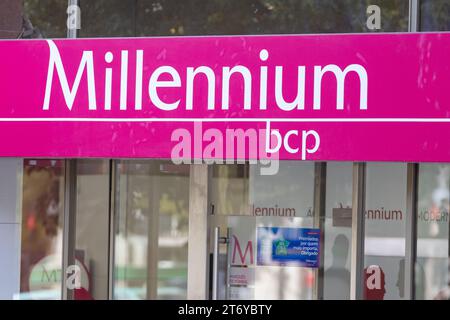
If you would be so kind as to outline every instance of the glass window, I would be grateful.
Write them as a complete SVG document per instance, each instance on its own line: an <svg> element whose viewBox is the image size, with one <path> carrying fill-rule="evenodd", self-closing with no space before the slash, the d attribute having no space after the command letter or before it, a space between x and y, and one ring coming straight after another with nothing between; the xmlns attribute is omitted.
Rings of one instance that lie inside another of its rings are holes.
<svg viewBox="0 0 450 320"><path fill-rule="evenodd" d="M125 160L117 162L117 171L118 177L116 211L115 249L114 258L115 268L114 299L187 299L187 291L188 216L189 208L189 166L183 165L174 165L167 161L132 161Z"/></svg>
<svg viewBox="0 0 450 320"><path fill-rule="evenodd" d="M293 230L301 228L314 228L313 213L315 176L314 163L310 162L286 161L280 161L280 166L276 175L270 176L261 174L261 167L257 165L250 165L249 193L250 212L253 217L255 231L262 234L261 227L270 228L284 227ZM265 263L257 263L255 274L255 299L305 300L313 298L313 290L315 282L314 268L302 268L292 264L278 266ZM241 222L229 220L233 232L242 226ZM257 240L258 246L262 246L263 239L258 233ZM258 249L257 255L264 255L264 251ZM286 239L287 242L294 239Z"/></svg>
<svg viewBox="0 0 450 320"><path fill-rule="evenodd" d="M21 268L20 285L20 299L61 299L62 242L64 199L64 160L40 160L24 160L23 175L22 202Z"/></svg>
<svg viewBox="0 0 450 320"><path fill-rule="evenodd" d="M23 159L17 158L0 158L0 271L0 300L11 299L18 299L20 291L20 282L21 232L22 220L21 222L22 193Z"/></svg>
<svg viewBox="0 0 450 320"><path fill-rule="evenodd" d="M358 32L380 31L385 32L408 31L408 1L400 0L373 0L369 1L353 0L348 1L314 0L290 1L280 0L233 0L229 1L215 0L186 0L182 1L174 0L94 0L82 2L82 27L80 31L80 37L131 36L160 36L211 35L266 34L327 33ZM377 5L380 9L380 26L374 29L369 29L367 22L369 15L367 11L369 5Z"/></svg>
<svg viewBox="0 0 450 320"><path fill-rule="evenodd" d="M81 1L81 27L79 31L79 37L128 37L135 36L136 20L136 0L90 0L88 1Z"/></svg>
<svg viewBox="0 0 450 320"><path fill-rule="evenodd" d="M65 38L67 31L67 25L66 27L68 1L54 0L23 0L23 10L24 14L23 21L23 30L20 38Z"/></svg>
<svg viewBox="0 0 450 320"><path fill-rule="evenodd" d="M402 163L367 163L366 184L365 233L365 277L363 283L365 298L371 300L396 299L404 298L404 276L406 209L407 165Z"/></svg>
<svg viewBox="0 0 450 320"><path fill-rule="evenodd" d="M228 236L230 240L228 246L221 246L221 256L219 260L219 272L220 284L219 297L223 299L312 299L315 280L314 268L303 268L292 262L280 263L272 258L266 257L263 245L266 238L281 237L285 239L290 234L306 228L313 228L313 214L315 171L313 162L280 161L278 171L275 175L261 175L262 166L254 164L246 165L215 165L213 171L211 200L214 207L214 215L212 215L212 226L221 226L222 236ZM244 286L240 280L243 276L246 280Z"/></svg>
<svg viewBox="0 0 450 320"><path fill-rule="evenodd" d="M74 289L74 300L108 299L109 249L109 227L110 179L109 160L93 159L80 159L76 160L77 170L77 188L76 207L75 230L75 249L74 256L76 265L79 267L79 287Z"/></svg>
<svg viewBox="0 0 450 320"><path fill-rule="evenodd" d="M249 172L249 165L227 165L214 165L212 169L213 173L211 190L211 202L214 206L214 214L219 216L236 215L243 215L247 214L248 209L248 202L249 192L248 188Z"/></svg>
<svg viewBox="0 0 450 320"><path fill-rule="evenodd" d="M420 0L420 31L450 31L450 2L447 0Z"/></svg>
<svg viewBox="0 0 450 320"><path fill-rule="evenodd" d="M350 268L351 246L352 212L352 173L353 163L328 162L326 172L326 191L325 195L326 211L324 229L324 282L323 295L324 299L329 299L348 300L350 297Z"/></svg>
<svg viewBox="0 0 450 320"><path fill-rule="evenodd" d="M14 39L18 38L21 32L22 28L22 3L19 1L0 1L0 39Z"/></svg>
<svg viewBox="0 0 450 320"><path fill-rule="evenodd" d="M449 272L449 229L450 165L446 164L420 164L419 169L418 201L417 212L417 260L415 272L416 293L416 299L450 299Z"/></svg>

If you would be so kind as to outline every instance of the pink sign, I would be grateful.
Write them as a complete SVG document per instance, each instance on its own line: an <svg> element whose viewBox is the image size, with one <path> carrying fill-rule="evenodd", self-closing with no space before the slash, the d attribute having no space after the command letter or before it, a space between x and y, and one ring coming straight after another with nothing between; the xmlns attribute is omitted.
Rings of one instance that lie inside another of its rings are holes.
<svg viewBox="0 0 450 320"><path fill-rule="evenodd" d="M450 33L421 33L411 34L312 35L207 37L0 41L0 134L0 156L23 157L72 157L214 159L259 159L276 155L281 159L303 160L376 161L450 161Z"/></svg>

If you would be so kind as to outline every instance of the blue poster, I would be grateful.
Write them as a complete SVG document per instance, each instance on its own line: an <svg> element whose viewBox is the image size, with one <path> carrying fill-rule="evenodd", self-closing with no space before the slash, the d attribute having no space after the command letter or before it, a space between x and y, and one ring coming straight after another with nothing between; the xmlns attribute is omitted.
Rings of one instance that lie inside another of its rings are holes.
<svg viewBox="0 0 450 320"><path fill-rule="evenodd" d="M294 266L314 268L319 268L320 235L320 229L302 228L261 227L257 227L257 265L264 266Z"/></svg>

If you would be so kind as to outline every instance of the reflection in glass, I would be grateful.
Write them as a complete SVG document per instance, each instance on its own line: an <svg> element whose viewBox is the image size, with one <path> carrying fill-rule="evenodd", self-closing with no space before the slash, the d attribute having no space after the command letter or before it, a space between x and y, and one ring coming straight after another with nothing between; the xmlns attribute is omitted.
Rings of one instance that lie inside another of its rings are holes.
<svg viewBox="0 0 450 320"><path fill-rule="evenodd" d="M450 31L450 2L447 0L420 0L420 31Z"/></svg>
<svg viewBox="0 0 450 320"><path fill-rule="evenodd" d="M108 299L109 228L109 160L85 159L76 160L77 168L77 182L75 243L76 241L75 259L76 263L80 268L80 281L81 287L74 289L74 300Z"/></svg>
<svg viewBox="0 0 450 320"><path fill-rule="evenodd" d="M403 286L404 282L404 272L401 268L401 262L405 257L406 200L407 176L407 165L402 163L367 163L366 190L365 233L365 265L363 285L366 299L404 299L404 290Z"/></svg>
<svg viewBox="0 0 450 320"><path fill-rule="evenodd" d="M290 1L282 0L183 0L93 0L81 2L81 9L83 13L83 25L80 31L80 37L131 36L169 36L214 35L271 34L292 34L366 32L395 32L408 30L408 1L402 0L349 0L345 1L315 0ZM368 17L366 10L369 5L378 5L381 10L381 21L379 30L370 30L366 24Z"/></svg>
<svg viewBox="0 0 450 320"><path fill-rule="evenodd" d="M449 186L450 178L450 165L442 164L419 164L419 172L417 226L417 241L416 286L416 299L450 299L449 274L449 206L450 190Z"/></svg>
<svg viewBox="0 0 450 320"><path fill-rule="evenodd" d="M222 236L228 235L230 239L229 245L220 247L221 252L219 273L220 283L219 297L223 299L312 299L315 278L314 269L299 266L295 263L288 263L284 265L258 264L258 241L262 241L260 233L268 228L294 228L296 232L302 228L313 228L314 183L315 179L314 162L280 161L279 170L275 175L261 175L261 166L256 164L238 165L216 165L213 169L211 200L215 214L211 216L212 226L221 226ZM244 285L238 283L243 276L246 280Z"/></svg>
<svg viewBox="0 0 450 320"><path fill-rule="evenodd" d="M352 186L352 163L345 163L327 162L326 185L326 208L324 250L324 289L323 295L324 299L329 299L348 300L350 297L350 265L351 243Z"/></svg>
<svg viewBox="0 0 450 320"><path fill-rule="evenodd" d="M24 14L23 23L23 31L20 37L23 38L66 38L66 30L67 10L68 2L59 0L23 0L23 10Z"/></svg>
<svg viewBox="0 0 450 320"><path fill-rule="evenodd" d="M174 165L167 161L151 161L119 161L117 165L118 178L117 185L116 221L117 225L115 233L115 272L114 299L187 299L187 258L188 236L189 188L189 166L181 165Z"/></svg>

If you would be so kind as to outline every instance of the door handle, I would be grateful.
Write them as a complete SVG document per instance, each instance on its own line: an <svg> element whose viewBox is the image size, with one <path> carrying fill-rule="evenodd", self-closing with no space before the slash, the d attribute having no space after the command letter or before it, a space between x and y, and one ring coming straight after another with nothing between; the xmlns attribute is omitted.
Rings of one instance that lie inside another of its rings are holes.
<svg viewBox="0 0 450 320"><path fill-rule="evenodd" d="M218 290L219 288L218 283L218 279L219 271L218 273L219 263L219 245L228 243L228 238L226 237L220 237L220 227L215 227L214 232L214 237L213 258L213 263L212 296L212 300L217 300L218 298Z"/></svg>

